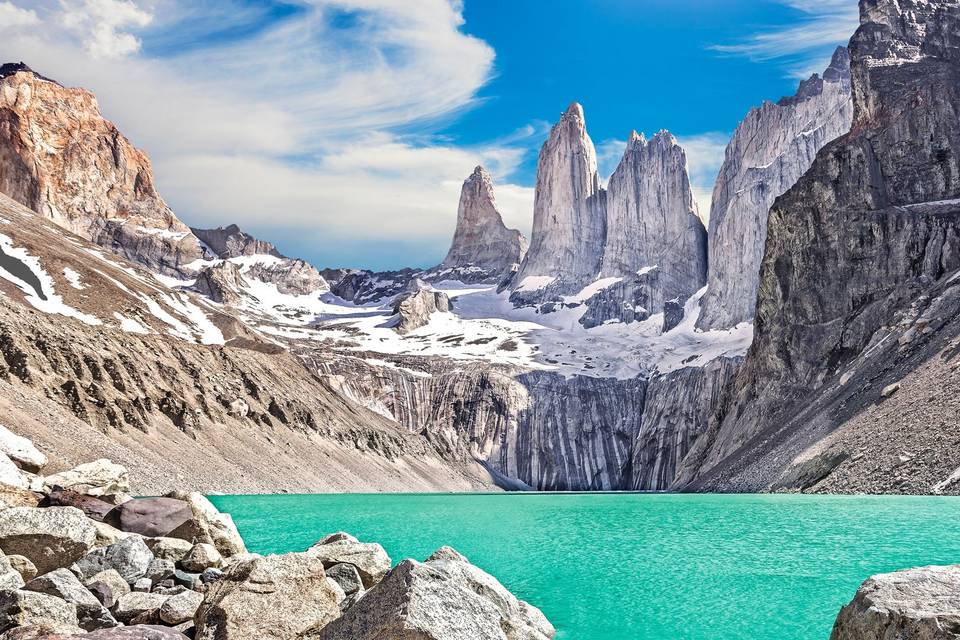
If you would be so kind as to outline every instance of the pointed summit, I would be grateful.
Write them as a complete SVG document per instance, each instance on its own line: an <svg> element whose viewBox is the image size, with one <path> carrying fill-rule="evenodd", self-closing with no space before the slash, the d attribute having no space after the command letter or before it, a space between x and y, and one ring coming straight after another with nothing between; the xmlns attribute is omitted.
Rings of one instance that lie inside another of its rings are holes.
<svg viewBox="0 0 960 640"><path fill-rule="evenodd" d="M685 300L702 287L706 280L706 231L697 213L686 167L687 163L684 151L669 131L661 130L648 142L641 136L633 134L621 161L609 180L607 198L607 229L601 275L609 277L630 277L656 270L658 286L652 291L647 309L655 313L661 310L665 301L677 298Z"/></svg>
<svg viewBox="0 0 960 640"><path fill-rule="evenodd" d="M526 239L519 232L505 227L494 196L492 176L481 166L477 166L463 184L458 211L457 226L450 249L440 268L454 271L453 278L471 282L488 281L499 281L515 269L522 259L527 247Z"/></svg>
<svg viewBox="0 0 960 640"><path fill-rule="evenodd" d="M605 233L605 214L594 146L586 130L582 107L574 101L551 131L549 137L541 149L538 160L531 247L513 283L518 288L527 276L548 276L570 284L570 289L592 279L598 274Z"/></svg>

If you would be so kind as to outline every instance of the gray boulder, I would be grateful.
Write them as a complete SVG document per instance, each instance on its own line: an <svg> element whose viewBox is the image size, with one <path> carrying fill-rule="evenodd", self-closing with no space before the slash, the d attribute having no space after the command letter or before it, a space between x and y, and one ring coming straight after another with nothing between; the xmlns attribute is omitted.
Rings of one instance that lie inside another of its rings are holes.
<svg viewBox="0 0 960 640"><path fill-rule="evenodd" d="M116 621L92 592L90 592L68 569L57 569L32 580L24 586L24 590L51 595L76 605L78 618L80 627L88 631L117 626Z"/></svg>
<svg viewBox="0 0 960 640"><path fill-rule="evenodd" d="M200 543L195 545L191 550L180 562L181 567L188 572L201 573L209 568L218 568L222 562L222 558L220 554L212 544Z"/></svg>
<svg viewBox="0 0 960 640"><path fill-rule="evenodd" d="M6 557L6 561L13 570L20 574L24 581L28 581L37 576L37 570L34 564L27 558L21 555L12 554ZM0 577L0 588L4 588L2 579ZM2 568L3 564L0 564L0 568Z"/></svg>
<svg viewBox="0 0 960 640"><path fill-rule="evenodd" d="M197 492L172 492L167 496L188 503L192 514L192 521L191 526L184 527L171 533L171 537L178 537L190 540L194 542L212 544L222 556L227 557L248 552L245 544L236 527L230 514L220 512L205 496ZM196 531L193 538L186 537L191 533L190 528Z"/></svg>
<svg viewBox="0 0 960 640"><path fill-rule="evenodd" d="M165 497L163 498L146 498L132 500L118 506L109 513L104 521L122 531L137 533L149 537L179 537L192 540L183 536L194 534L192 507L183 501ZM170 535L175 531L181 535Z"/></svg>
<svg viewBox="0 0 960 640"><path fill-rule="evenodd" d="M361 577L357 569L353 564L343 563L339 563L326 568L326 573L329 578L337 582L346 595L351 595L364 589Z"/></svg>
<svg viewBox="0 0 960 640"><path fill-rule="evenodd" d="M115 569L125 581L131 584L145 575L154 557L152 553L142 538L138 537L130 537L104 548L96 549L73 564L71 568L82 580L86 580L107 569Z"/></svg>
<svg viewBox="0 0 960 640"><path fill-rule="evenodd" d="M144 577L150 580L154 585L166 579L173 577L176 570L175 563L171 560L158 558L154 558L150 563L145 572Z"/></svg>
<svg viewBox="0 0 960 640"><path fill-rule="evenodd" d="M384 577L391 567L391 560L380 544L359 542L355 537L343 532L339 532L326 537L307 550L307 554L322 560L325 568L332 567L337 564L346 563L353 565L357 570L365 588L370 588Z"/></svg>
<svg viewBox="0 0 960 640"><path fill-rule="evenodd" d="M831 635L831 640L955 640L960 638L960 565L930 566L872 576L861 585L852 601L841 609Z"/></svg>
<svg viewBox="0 0 960 640"><path fill-rule="evenodd" d="M450 301L447 294L425 288L421 288L414 291L402 294L394 301L393 313L397 316L394 328L400 334L408 333L429 323L431 315L438 312L445 313L450 311Z"/></svg>
<svg viewBox="0 0 960 640"><path fill-rule="evenodd" d="M195 617L197 640L289 640L310 637L341 614L335 593L328 582L320 559L304 552L255 558L232 565L221 580L211 584Z"/></svg>
<svg viewBox="0 0 960 640"><path fill-rule="evenodd" d="M54 569L66 566L87 554L93 547L96 537L96 529L79 509L68 507L55 507L43 509L24 507L17 507L0 511L0 546L6 553L21 555L32 561L40 575Z"/></svg>
<svg viewBox="0 0 960 640"><path fill-rule="evenodd" d="M177 538L161 537L154 537L150 538L146 538L145 542L156 558L170 560L176 563L183 559L192 548L194 544L189 541Z"/></svg>
<svg viewBox="0 0 960 640"><path fill-rule="evenodd" d="M190 590L186 590L178 594L172 596L160 607L159 614L160 618L164 623L172 625L177 625L193 619L198 609L204 598L203 594Z"/></svg>
<svg viewBox="0 0 960 640"><path fill-rule="evenodd" d="M119 627L114 629L104 630L78 636L76 640L189 640L188 637L176 630L157 625L135 625L124 627Z"/></svg>
<svg viewBox="0 0 960 640"><path fill-rule="evenodd" d="M18 590L11 591L0 591L0 631L6 631L14 627L36 625L61 625L77 627L78 623L77 610L75 605L55 596L30 591Z"/></svg>
<svg viewBox="0 0 960 640"><path fill-rule="evenodd" d="M548 640L554 637L554 629L539 610L516 598L494 578L468 562L463 556L449 548L441 548L423 563L408 559L403 561L357 602L347 609L342 617L332 622L315 637L319 640L372 640L384 638L403 638L407 640L474 640L480 638L492 640Z"/></svg>
<svg viewBox="0 0 960 640"><path fill-rule="evenodd" d="M118 599L123 595L131 591L131 587L123 577L114 569L108 569L94 575L88 580L84 581L84 586L93 593L104 606L108 608L112 608Z"/></svg>
<svg viewBox="0 0 960 640"><path fill-rule="evenodd" d="M158 612L169 596L153 593L131 592L120 597L113 608L113 612L116 618L122 622L129 623L135 619L145 614L153 614Z"/></svg>
<svg viewBox="0 0 960 640"><path fill-rule="evenodd" d="M47 457L36 448L32 441L14 433L0 424L0 453L4 454L20 468L28 472L37 473L47 464Z"/></svg>
<svg viewBox="0 0 960 640"><path fill-rule="evenodd" d="M0 555L0 589L18 589L22 587L25 581L22 575L13 565L9 557Z"/></svg>

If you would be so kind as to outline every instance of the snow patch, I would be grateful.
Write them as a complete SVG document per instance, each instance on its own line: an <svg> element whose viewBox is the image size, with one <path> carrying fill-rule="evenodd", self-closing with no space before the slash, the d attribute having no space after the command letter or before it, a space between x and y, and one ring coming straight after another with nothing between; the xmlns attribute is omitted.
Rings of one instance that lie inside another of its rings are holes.
<svg viewBox="0 0 960 640"><path fill-rule="evenodd" d="M515 291L522 292L529 292L539 290L544 288L556 281L556 277L550 276L526 276L521 282Z"/></svg>
<svg viewBox="0 0 960 640"><path fill-rule="evenodd" d="M140 334L147 334L151 333L150 329L138 321L124 316L118 312L114 312L113 316L119 321L121 330L131 333Z"/></svg>
<svg viewBox="0 0 960 640"><path fill-rule="evenodd" d="M577 294L570 296L563 296L562 298L565 303L572 304L582 303L588 300L601 291L610 287L622 281L623 277L607 277L595 281L587 285Z"/></svg>
<svg viewBox="0 0 960 640"><path fill-rule="evenodd" d="M63 274L70 286L78 290L82 290L86 287L82 283L80 274L68 267L63 268Z"/></svg>

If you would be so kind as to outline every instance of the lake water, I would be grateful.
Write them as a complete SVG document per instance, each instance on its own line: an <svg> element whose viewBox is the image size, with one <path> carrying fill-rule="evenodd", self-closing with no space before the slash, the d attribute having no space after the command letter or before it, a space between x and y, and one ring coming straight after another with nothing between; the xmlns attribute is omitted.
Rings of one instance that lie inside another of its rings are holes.
<svg viewBox="0 0 960 640"><path fill-rule="evenodd" d="M326 533L341 530L383 545L395 562L408 556L421 560L446 543L492 574L514 593L542 609L564 640L624 640L638 638L657 640L827 640L838 609L850 600L861 581L872 574L918 565L960 563L960 499L933 497L877 497L750 495L745 496L632 494L349 494L296 496L213 496L214 504L233 515L251 551L273 553L304 550Z"/></svg>

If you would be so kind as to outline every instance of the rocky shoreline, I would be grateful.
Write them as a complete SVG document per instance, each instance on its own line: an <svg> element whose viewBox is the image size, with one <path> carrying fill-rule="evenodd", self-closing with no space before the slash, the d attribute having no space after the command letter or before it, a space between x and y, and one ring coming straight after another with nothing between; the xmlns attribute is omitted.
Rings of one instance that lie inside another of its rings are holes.
<svg viewBox="0 0 960 640"><path fill-rule="evenodd" d="M95 640L369 640L389 638L436 639L550 640L555 629L538 609L516 598L495 579L449 547L441 547L423 562L405 559L395 566L380 544L360 541L343 531L325 536L304 552L262 556L248 551L230 515L221 512L201 493L175 491L161 497L133 498L127 469L104 458L59 473L40 475L48 460L31 442L0 426L0 640L62 640L68 638Z"/></svg>

